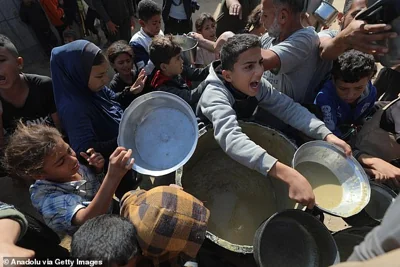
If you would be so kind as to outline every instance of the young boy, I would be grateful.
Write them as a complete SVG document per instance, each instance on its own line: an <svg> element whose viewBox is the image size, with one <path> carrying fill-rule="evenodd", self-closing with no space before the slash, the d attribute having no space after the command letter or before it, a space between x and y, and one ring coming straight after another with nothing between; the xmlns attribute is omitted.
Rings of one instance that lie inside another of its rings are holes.
<svg viewBox="0 0 400 267"><path fill-rule="evenodd" d="M78 35L77 35L76 31L75 31L72 29L66 29L63 33L63 40L65 44L71 43L72 42L78 39Z"/></svg>
<svg viewBox="0 0 400 267"><path fill-rule="evenodd" d="M174 42L171 35L167 36L157 36L152 42L149 49L150 51L150 59L155 66L154 74L150 85L156 90L169 92L178 95L192 106L195 107L200 98L204 87L200 86L194 89L189 88L190 81L201 81L205 79L209 72L209 68L198 69L189 67L183 64L183 60L180 54L182 49L178 44Z"/></svg>
<svg viewBox="0 0 400 267"><path fill-rule="evenodd" d="M82 225L72 237L71 248L71 258L75 260L86 261L97 261L99 266L136 266L137 258L140 254L140 250L137 239L137 234L134 225L126 218L116 215L106 214L90 219Z"/></svg>
<svg viewBox="0 0 400 267"><path fill-rule="evenodd" d="M338 137L342 138L343 134L339 128L343 125L351 125L356 123L365 117L372 109L376 100L377 92L376 88L372 85L371 80L376 71L375 61L372 55L367 54L354 50L349 50L341 55L338 59L334 61L331 73L333 78L327 81L323 86L316 98L314 103L321 109L323 120L328 128Z"/></svg>
<svg viewBox="0 0 400 267"><path fill-rule="evenodd" d="M51 78L44 76L22 73L23 63L23 59L19 56L18 51L10 39L5 36L0 34L0 113L2 126L0 123L0 139L4 142L4 136L7 136L13 132L16 126L16 122L21 119L28 124L46 124L60 128L59 118L58 117L54 100L52 82Z"/></svg>
<svg viewBox="0 0 400 267"><path fill-rule="evenodd" d="M55 128L43 125L26 126L20 123L16 131L11 137L6 149L3 162L9 172L28 181L35 181L30 188L31 202L43 217L46 224L54 231L59 234L73 234L86 220L111 211L113 196L122 178L133 167L132 151L119 147L110 155L107 174L104 176L103 172L105 161L101 154L97 153L92 148L79 154L88 161L89 167L79 163L75 153L68 144L64 142L60 133Z"/></svg>
<svg viewBox="0 0 400 267"><path fill-rule="evenodd" d="M206 88L198 104L197 113L198 117L207 119L213 124L215 138L225 152L231 157L240 163L265 175L269 175L286 183L289 187L289 197L301 204L310 207L314 205L314 197L311 186L303 176L295 170L279 162L271 156L262 148L250 140L242 131L237 119L246 119L250 117L258 106L265 109L279 119L311 137L317 139L322 139L343 148L346 154L350 156L351 148L345 142L339 139L326 128L324 124L300 105L287 96L274 89L271 84L262 77L264 71L263 66L263 59L261 53L261 45L258 37L250 34L238 34L228 39L221 49L221 61L215 61L210 68L210 73L205 82Z"/></svg>
<svg viewBox="0 0 400 267"><path fill-rule="evenodd" d="M129 43L132 46L135 57L134 62L138 70L139 71L147 66L149 61L149 46L154 36L159 35L163 35L163 32L161 30L161 9L156 3L151 0L143 0L138 4L139 23L141 27L140 31L133 35ZM150 74L153 70L152 64L150 62L149 66L149 70L146 70L146 74Z"/></svg>

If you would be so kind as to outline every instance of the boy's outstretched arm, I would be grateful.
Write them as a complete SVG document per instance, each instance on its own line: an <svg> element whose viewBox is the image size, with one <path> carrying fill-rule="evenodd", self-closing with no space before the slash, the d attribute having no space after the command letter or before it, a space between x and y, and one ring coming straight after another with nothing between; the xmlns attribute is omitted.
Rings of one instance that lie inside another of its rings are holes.
<svg viewBox="0 0 400 267"><path fill-rule="evenodd" d="M199 103L202 113L213 123L214 131L214 137L224 151L233 159L245 166L249 168L257 171L264 175L269 174L275 178L279 179L288 184L289 188L289 197L295 201L311 208L314 204L315 198L310 185L306 179L299 173L295 170L277 161L277 159L268 154L263 148L251 141L247 135L243 133L237 119L236 114L232 107L233 103L233 99L229 100L231 96L226 92L215 87L206 89Z"/></svg>

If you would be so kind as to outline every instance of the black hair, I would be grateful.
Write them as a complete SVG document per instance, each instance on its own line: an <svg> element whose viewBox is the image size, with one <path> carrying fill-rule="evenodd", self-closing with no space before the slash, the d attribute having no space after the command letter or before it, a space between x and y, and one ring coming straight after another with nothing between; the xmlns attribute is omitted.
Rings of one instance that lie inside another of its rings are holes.
<svg viewBox="0 0 400 267"><path fill-rule="evenodd" d="M126 54L133 58L133 50L131 46L124 40L120 40L111 44L106 53L108 58L109 62L114 63L117 57L122 54Z"/></svg>
<svg viewBox="0 0 400 267"><path fill-rule="evenodd" d="M205 23L209 20L213 21L212 22L216 23L216 22L213 16L209 13L201 13L197 20L195 22L195 28L198 33L200 33Z"/></svg>
<svg viewBox="0 0 400 267"><path fill-rule="evenodd" d="M306 0L273 0L273 4L276 6L280 6L284 5L288 7L293 13L300 13L304 11L305 10L305 6Z"/></svg>
<svg viewBox="0 0 400 267"><path fill-rule="evenodd" d="M177 43L173 41L173 36L171 35L167 35L165 36L156 36L151 43L149 49L149 57L153 64L154 64L155 68L160 69L161 63L168 64L173 57L176 56L181 53L182 49Z"/></svg>
<svg viewBox="0 0 400 267"><path fill-rule="evenodd" d="M0 34L0 47L3 47L7 49L13 56L18 57L19 57L19 53L16 47L8 37L4 35Z"/></svg>
<svg viewBox="0 0 400 267"><path fill-rule="evenodd" d="M78 35L77 35L76 31L75 31L72 29L68 29L64 31L63 34L63 38L73 38L73 40L77 40L78 39Z"/></svg>
<svg viewBox="0 0 400 267"><path fill-rule="evenodd" d="M106 214L91 219L85 222L72 237L71 248L71 258L87 261L93 260L102 261L103 266L111 266L114 264L121 266L126 265L130 259L140 254L140 249L138 244L136 231L132 222L125 218L118 215Z"/></svg>
<svg viewBox="0 0 400 267"><path fill-rule="evenodd" d="M222 46L220 56L222 68L224 70L233 70L234 66L238 59L241 54L252 48L261 48L261 44L258 36L251 34L237 34L232 37L228 39L226 43Z"/></svg>
<svg viewBox="0 0 400 267"><path fill-rule="evenodd" d="M363 78L367 77L371 77L376 74L377 69L375 63L374 57L372 55L368 54L355 50L349 50L339 56L339 58L333 62L332 72L333 79L337 80L341 80L347 83L354 83L359 81Z"/></svg>
<svg viewBox="0 0 400 267"><path fill-rule="evenodd" d="M93 66L97 66L103 64L107 59L103 52L100 50L96 55L93 61L92 67Z"/></svg>
<svg viewBox="0 0 400 267"><path fill-rule="evenodd" d="M161 15L161 9L154 1L150 0L141 0L138 5L138 11L139 19L140 19L146 22L156 15Z"/></svg>

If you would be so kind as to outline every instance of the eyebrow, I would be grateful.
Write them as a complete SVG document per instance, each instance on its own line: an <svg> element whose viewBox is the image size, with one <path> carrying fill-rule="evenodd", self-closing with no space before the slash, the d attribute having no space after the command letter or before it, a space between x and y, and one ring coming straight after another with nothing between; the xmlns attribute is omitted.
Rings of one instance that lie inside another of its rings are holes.
<svg viewBox="0 0 400 267"><path fill-rule="evenodd" d="M104 71L106 72L99 73L94 76L101 76L107 73L107 71Z"/></svg>

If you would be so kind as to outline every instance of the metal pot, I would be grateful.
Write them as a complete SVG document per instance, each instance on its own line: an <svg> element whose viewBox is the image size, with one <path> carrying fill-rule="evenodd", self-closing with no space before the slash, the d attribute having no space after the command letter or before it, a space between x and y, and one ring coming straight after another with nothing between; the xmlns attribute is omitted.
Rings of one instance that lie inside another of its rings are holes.
<svg viewBox="0 0 400 267"><path fill-rule="evenodd" d="M339 251L340 257L341 262L346 262L347 260L353 252L354 251L354 247L358 245L362 242L363 242L365 237L373 228L374 227L353 227L343 230L339 231L333 234L333 237L335 241Z"/></svg>
<svg viewBox="0 0 400 267"><path fill-rule="evenodd" d="M322 167L323 172L318 175L329 175L334 174L343 190L343 196L339 204L335 207L328 209L317 205L318 208L327 213L336 216L347 218L360 212L369 202L371 191L369 183L369 178L359 163L352 157L346 157L342 150L333 145L323 141L312 141L302 145L296 152L292 162L292 166L310 180L311 175L314 175L315 169L300 169L301 163L309 163L312 168ZM314 187L319 186L314 184ZM316 201L318 204L318 197ZM313 185L312 181L309 182Z"/></svg>
<svg viewBox="0 0 400 267"><path fill-rule="evenodd" d="M289 267L296 266L300 267L311 266L322 267L329 266L340 262L339 252L335 242L332 236L326 226L313 216L305 212L298 210L288 210L278 213L272 216L259 227L255 235L254 244L254 256L259 267L273 267L277 266L282 267Z"/></svg>
<svg viewBox="0 0 400 267"><path fill-rule="evenodd" d="M196 117L190 105L181 98L173 94L160 91L148 93L135 99L125 111L122 118L119 128L118 145L127 148L132 149L133 153L132 155L135 160L133 167L137 172L146 175L156 176L154 177L165 175L175 171L186 163L194 152L197 144L198 136L198 126Z"/></svg>
<svg viewBox="0 0 400 267"><path fill-rule="evenodd" d="M196 150L189 162L184 165L182 176L176 175L176 184L181 185L186 192L190 193L205 203L206 207L210 209L211 213L208 226L207 238L219 246L232 253L249 254L253 252L253 238L258 227L267 219L278 211L296 208L296 203L288 198L288 186L279 180L261 174L244 166L232 159L223 151L215 140L213 130L206 130L200 136ZM240 122L241 129L250 139L265 149L282 163L289 165L296 150L296 145L283 135L275 130L254 123Z"/></svg>
<svg viewBox="0 0 400 267"><path fill-rule="evenodd" d="M321 24L326 27L329 27L333 22L336 18L339 12L338 11L334 6L329 3L325 1L321 1L321 3L317 9L312 13Z"/></svg>
<svg viewBox="0 0 400 267"><path fill-rule="evenodd" d="M197 40L193 38L186 35L175 35L172 40L178 44L182 47L181 55L183 59L185 65L194 65L196 60L196 54L198 42Z"/></svg>
<svg viewBox="0 0 400 267"><path fill-rule="evenodd" d="M359 213L353 216L344 219L349 225L358 227L365 226L376 226L380 224L386 212L390 205L394 202L397 195L395 192L385 185L370 181L371 191L371 197L369 202L367 206Z"/></svg>

